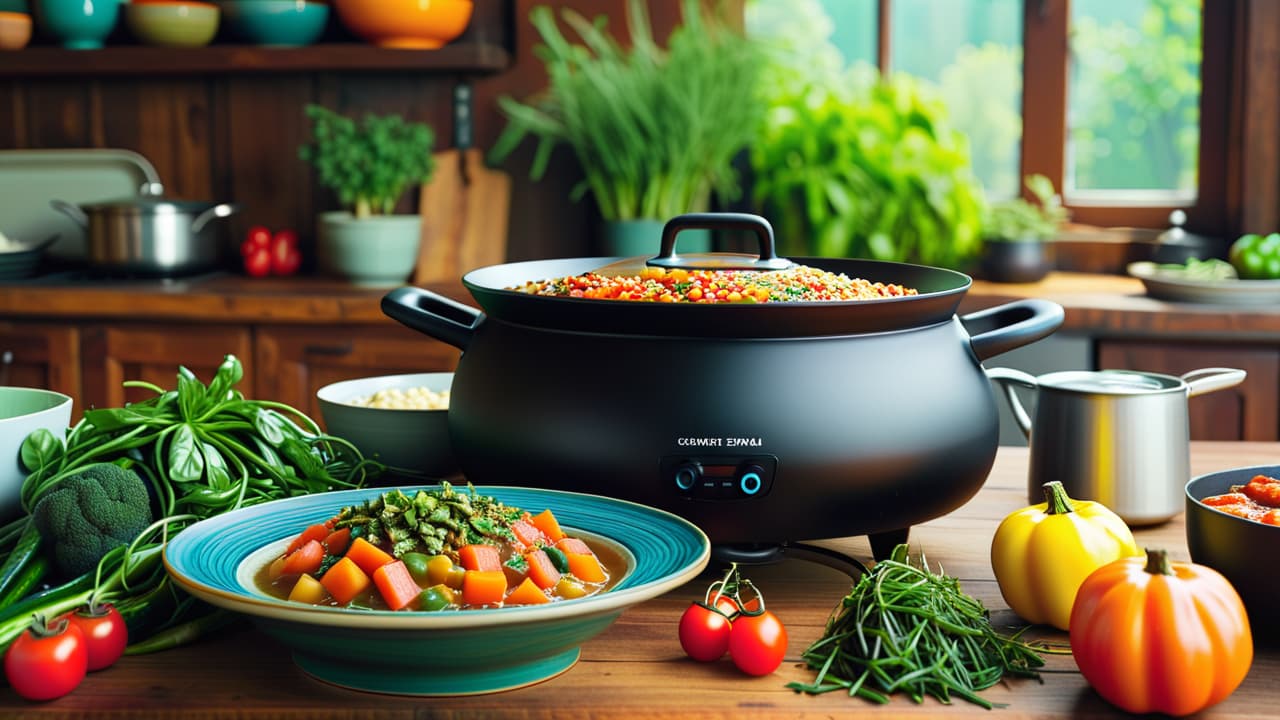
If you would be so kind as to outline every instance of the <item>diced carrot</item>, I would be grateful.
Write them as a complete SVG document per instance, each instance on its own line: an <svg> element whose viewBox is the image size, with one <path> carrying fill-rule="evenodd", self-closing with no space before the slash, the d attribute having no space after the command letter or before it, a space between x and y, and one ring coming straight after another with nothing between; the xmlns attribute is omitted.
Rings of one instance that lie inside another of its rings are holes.
<svg viewBox="0 0 1280 720"><path fill-rule="evenodd" d="M325 554L324 546L317 540L312 539L288 555L282 569L282 575L296 575L304 573L314 573L319 569Z"/></svg>
<svg viewBox="0 0 1280 720"><path fill-rule="evenodd" d="M566 552L570 569L570 574L587 583L600 583L607 580L607 576L597 558L591 554L586 554Z"/></svg>
<svg viewBox="0 0 1280 720"><path fill-rule="evenodd" d="M505 600L505 605L527 605L544 604L550 602L550 598L535 584L531 578L527 578L508 594Z"/></svg>
<svg viewBox="0 0 1280 720"><path fill-rule="evenodd" d="M327 594L322 584L309 574L304 573L300 576L289 594L288 600L310 604L318 604L322 603Z"/></svg>
<svg viewBox="0 0 1280 720"><path fill-rule="evenodd" d="M528 553L524 557L528 565L527 577L540 589L554 587L559 580L560 574L545 551L539 549Z"/></svg>
<svg viewBox="0 0 1280 720"><path fill-rule="evenodd" d="M546 535L530 522L524 519L518 519L511 523L510 528L516 540L528 547L531 548L547 544L549 541Z"/></svg>
<svg viewBox="0 0 1280 720"><path fill-rule="evenodd" d="M567 554L573 553L576 554L584 554L595 555L586 543L578 538L565 537L556 542L555 546Z"/></svg>
<svg viewBox="0 0 1280 720"><path fill-rule="evenodd" d="M502 565L499 550L496 546L485 544L468 544L459 549L459 562L466 570L493 571L502 571Z"/></svg>
<svg viewBox="0 0 1280 720"><path fill-rule="evenodd" d="M344 556L356 563L365 574L371 574L378 568L395 560L392 556L361 537L351 542Z"/></svg>
<svg viewBox="0 0 1280 720"><path fill-rule="evenodd" d="M350 542L350 536L351 532L350 528L344 528L330 532L324 539L323 543L329 555L341 556L345 553Z"/></svg>
<svg viewBox="0 0 1280 720"><path fill-rule="evenodd" d="M345 605L366 589L371 583L370 579L353 560L348 557L344 557L327 570L320 581L325 590L340 604Z"/></svg>
<svg viewBox="0 0 1280 720"><path fill-rule="evenodd" d="M505 573L501 569L488 571L482 570L467 570L464 577L462 592L464 603L468 605L500 605L504 599L507 585Z"/></svg>
<svg viewBox="0 0 1280 720"><path fill-rule="evenodd" d="M392 610L400 610L416 599L423 589L417 585L404 562L399 559L378 568L373 574L373 580L387 606Z"/></svg>
<svg viewBox="0 0 1280 720"><path fill-rule="evenodd" d="M323 540L330 530L322 523L312 525L307 528L289 544L285 551L285 555L291 554L311 540Z"/></svg>
<svg viewBox="0 0 1280 720"><path fill-rule="evenodd" d="M542 533L548 537L551 542L556 542L565 537L564 533L559 525L558 521L552 513L550 509L546 509L537 515L532 517L531 521Z"/></svg>

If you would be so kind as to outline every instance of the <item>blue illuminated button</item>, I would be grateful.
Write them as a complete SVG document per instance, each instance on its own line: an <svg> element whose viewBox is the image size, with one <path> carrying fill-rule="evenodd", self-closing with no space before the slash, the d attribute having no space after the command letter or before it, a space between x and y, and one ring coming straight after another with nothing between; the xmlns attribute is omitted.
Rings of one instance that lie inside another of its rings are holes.
<svg viewBox="0 0 1280 720"><path fill-rule="evenodd" d="M690 463L679 466L674 473L674 478L676 486L683 491L687 491L691 490L700 478L701 474L700 467L696 464Z"/></svg>
<svg viewBox="0 0 1280 720"><path fill-rule="evenodd" d="M763 483L761 476L756 471L750 471L745 473L740 478L739 485L740 490L746 495L750 496L756 494L761 490Z"/></svg>

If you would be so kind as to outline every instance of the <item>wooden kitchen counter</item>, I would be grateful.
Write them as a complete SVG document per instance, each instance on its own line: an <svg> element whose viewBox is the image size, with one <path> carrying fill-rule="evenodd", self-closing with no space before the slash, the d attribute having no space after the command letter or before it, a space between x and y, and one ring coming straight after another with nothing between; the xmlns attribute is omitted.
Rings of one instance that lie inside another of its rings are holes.
<svg viewBox="0 0 1280 720"><path fill-rule="evenodd" d="M1037 717L1124 717L1089 689L1069 656L1049 656L1043 681L1011 679L981 694L1008 707L990 712L958 699L948 707L928 698L920 706L901 696L885 707L837 693L815 696L799 695L783 686L790 681L810 681L814 675L797 662L803 649L821 634L826 617L851 587L853 581L833 569L792 558L775 565L746 568L791 635L785 663L774 675L752 679L737 672L728 659L706 665L685 658L676 639L676 626L683 608L700 596L710 578L704 578L627 611L609 629L583 647L581 662L560 676L526 689L465 698L404 698L347 691L315 681L296 669L282 645L246 625L190 646L148 656L126 657L113 667L90 675L72 695L44 704L25 703L6 688L0 690L0 717L130 718L189 716L212 718L382 718L519 716L529 718L630 717L662 718L823 717L950 717L964 714L994 718ZM1003 447L985 487L962 509L913 529L912 546L926 553L931 565L961 579L962 589L984 601L998 627L1018 622L999 595L987 554L998 520L1026 504L1026 449ZM1275 689L1280 681L1280 648L1259 646L1249 675L1232 697L1201 715L1212 719L1276 717ZM1192 473L1280 461L1280 443L1193 443ZM1189 558L1181 515L1165 525L1135 532L1141 545L1166 547L1175 561ZM867 561L870 552L864 537L822 542ZM1045 638L1063 642L1066 635L1049 630Z"/></svg>

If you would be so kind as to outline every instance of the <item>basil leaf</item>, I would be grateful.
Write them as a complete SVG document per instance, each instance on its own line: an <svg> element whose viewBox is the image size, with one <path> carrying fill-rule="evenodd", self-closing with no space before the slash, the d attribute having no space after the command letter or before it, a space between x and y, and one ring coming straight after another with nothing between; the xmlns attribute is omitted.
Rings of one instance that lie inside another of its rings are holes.
<svg viewBox="0 0 1280 720"><path fill-rule="evenodd" d="M176 431L169 447L168 460L169 475L174 482L187 483L199 481L203 475L204 467L204 458L192 427L189 423L184 423Z"/></svg>
<svg viewBox="0 0 1280 720"><path fill-rule="evenodd" d="M210 487L218 490L222 490L231 487L232 481L226 462L219 450L209 442L202 442L201 447L203 454L205 476Z"/></svg>
<svg viewBox="0 0 1280 720"><path fill-rule="evenodd" d="M252 419L256 431L270 444L275 447L280 447L286 437L280 416L264 408L259 408Z"/></svg>
<svg viewBox="0 0 1280 720"><path fill-rule="evenodd" d="M29 434L24 440L20 449L20 457L23 464L30 472L35 472L57 461L63 452L63 444L49 429L41 428Z"/></svg>

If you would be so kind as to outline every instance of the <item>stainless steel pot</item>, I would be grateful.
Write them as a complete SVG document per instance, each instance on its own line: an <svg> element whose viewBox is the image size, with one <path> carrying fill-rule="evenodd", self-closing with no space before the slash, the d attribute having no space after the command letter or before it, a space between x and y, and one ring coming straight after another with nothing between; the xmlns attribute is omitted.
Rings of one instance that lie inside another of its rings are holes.
<svg viewBox="0 0 1280 720"><path fill-rule="evenodd" d="M230 216L238 210L234 204L164 198L162 185L152 183L143 186L141 194L135 197L83 205L78 205L61 200L52 200L50 204L86 229L88 240L88 261L94 269L109 272L167 276L197 273L217 268L222 260L224 245L214 220Z"/></svg>
<svg viewBox="0 0 1280 720"><path fill-rule="evenodd" d="M1003 388L1018 426L1031 442L1027 497L1031 503L1043 502L1043 483L1059 480L1072 498L1101 502L1132 526L1164 523L1183 509L1185 487L1190 478L1188 398L1242 383L1247 373L1239 369L1207 368L1177 376L1120 370L1054 372L1037 377L1009 368L989 368L985 374ZM1034 423L1014 391L1016 385L1037 390Z"/></svg>

